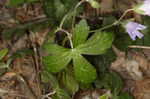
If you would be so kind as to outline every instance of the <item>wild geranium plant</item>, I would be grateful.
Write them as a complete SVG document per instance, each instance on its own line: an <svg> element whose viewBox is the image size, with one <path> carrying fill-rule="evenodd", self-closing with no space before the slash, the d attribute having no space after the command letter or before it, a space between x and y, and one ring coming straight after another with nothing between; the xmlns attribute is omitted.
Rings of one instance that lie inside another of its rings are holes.
<svg viewBox="0 0 150 99"><path fill-rule="evenodd" d="M72 38L70 43L72 47L70 49L68 48L63 47L56 44L49 43L44 46L46 47L44 47L50 55L43 58L43 62L49 72L51 72L55 73L59 72L65 68L66 68L72 59L73 63L74 74L77 80L83 83L89 83L93 82L96 78L97 74L96 75L96 70L93 65L88 62L84 57L83 55L96 55L103 54L107 49L111 47L113 39L113 34L108 32L98 32L94 33L89 39L88 37L90 30L89 32L89 27L87 24L86 20L81 20L75 27L73 30L73 38Z"/></svg>
<svg viewBox="0 0 150 99"><path fill-rule="evenodd" d="M63 24L66 19L68 15L68 14L63 18L58 29L57 28L56 32L60 31L66 33L69 41L70 43L71 48L66 48L62 46L56 44L50 43L46 44L44 48L45 49L49 52L50 55L43 58L43 62L49 72L57 73L65 69L70 62L73 61L73 64L74 74L77 80L83 83L89 83L93 82L96 78L96 70L93 65L88 62L84 57L83 55L96 55L103 54L107 49L111 47L112 43L114 38L112 33L110 32L104 32L105 29L109 28L118 24L123 23L122 20L125 15L130 11L132 11L139 12L136 10L143 10L141 14L144 12L144 15L149 15L149 0L145 0L139 7L139 5L132 9L129 9L123 13L123 15L116 21L112 24L101 28L97 30L92 31L94 34L90 37L89 38L90 28L85 19L83 19L74 27L75 16L77 8L83 3L85 2L89 2L93 8L98 8L101 6L94 0L81 0L75 7L74 11L72 11L73 18L72 31L70 34L67 30L62 29L63 25ZM136 37L141 38L144 36L140 31L146 29L146 26L140 24L132 21L128 21L124 26L125 29L127 33L128 33L132 40L136 40Z"/></svg>
<svg viewBox="0 0 150 99"><path fill-rule="evenodd" d="M77 9L82 3L87 2L94 8L99 8L100 4L95 0L81 0L75 7L75 8L65 15L60 23L60 26L56 29L55 33L59 32L64 33L65 33L67 38L67 43L65 48L65 44L59 45L55 43L46 43L43 48L48 52L48 55L43 57L43 63L47 71L51 73L56 74L61 73L63 77L63 83L67 86L72 87L71 89L72 93L76 92L78 90L79 86L78 82L79 82L86 85L91 83L94 82L97 77L97 71L93 65L83 56L88 55L88 56L93 55L100 55L105 53L112 45L114 38L114 34L108 30L107 29L116 25L121 24L126 32L127 33L128 33L130 37L134 42L137 38L141 38L140 39L144 37L144 35L141 31L147 28L147 26L141 24L129 19L130 20L123 20L124 16L125 16L129 13L127 12L133 11L142 15L148 15L149 17L149 0L146 0L139 5L134 7L130 9L127 9L123 14L117 21L115 20L112 24L108 25L103 25L105 26L95 30L90 30L90 23L88 24L86 19L81 19L76 25L75 16L77 13ZM122 81L119 77L118 78L116 73L113 78L113 73L108 74L107 72L106 77L104 76L103 88L107 88L113 92L111 97L116 97L113 99L120 99L120 97L128 97L128 94L123 95L119 96L120 93L122 88ZM63 28L63 26L66 20L66 18L71 16L72 20L69 30ZM71 76L70 73L65 73L68 72L69 67L69 71L74 75L72 75ZM105 95L100 98L104 97L107 97ZM61 7L65 8L65 5ZM58 7L58 13L60 9ZM126 98L129 99L133 99L131 98ZM63 74L67 74L67 76L65 75ZM101 81L102 83L102 78Z"/></svg>

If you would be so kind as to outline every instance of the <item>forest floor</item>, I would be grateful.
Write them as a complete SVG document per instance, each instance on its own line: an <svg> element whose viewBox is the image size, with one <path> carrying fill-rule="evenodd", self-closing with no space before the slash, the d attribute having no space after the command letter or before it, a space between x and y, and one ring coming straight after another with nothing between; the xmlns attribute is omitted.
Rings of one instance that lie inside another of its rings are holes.
<svg viewBox="0 0 150 99"><path fill-rule="evenodd" d="M29 30L31 24L40 24L40 22L44 22L47 20L46 16L43 11L42 4L36 3L28 5L24 4L24 5L20 7L8 8L5 7L5 0L1 0L0 3L0 49L8 48L10 52L1 60L8 66L0 69L0 98L3 99L47 99L43 97L48 97L55 93L51 90L51 92L47 93L49 86L43 84L41 81L40 73L43 69L42 61L41 61L43 52L42 54L40 47L44 42L48 33L52 30L48 27L40 28L38 32L34 33L34 32ZM115 52L117 57L115 61L111 63L110 69L117 72L121 75L125 82L125 86L124 90L131 92L137 99L150 99L150 79L148 75L150 75L150 48L145 48L140 52L132 52L132 51L128 53L128 59L126 56L125 52L119 50L115 47L113 47L114 52ZM83 95L86 94L91 94L95 92L99 93L99 90L92 91L85 91ZM17 34L14 33L18 28L22 31ZM74 99L85 99L78 96L79 97ZM81 95L82 92L77 94ZM26 54L22 53L26 51ZM132 58L130 61L130 56ZM94 99L96 98L91 98Z"/></svg>

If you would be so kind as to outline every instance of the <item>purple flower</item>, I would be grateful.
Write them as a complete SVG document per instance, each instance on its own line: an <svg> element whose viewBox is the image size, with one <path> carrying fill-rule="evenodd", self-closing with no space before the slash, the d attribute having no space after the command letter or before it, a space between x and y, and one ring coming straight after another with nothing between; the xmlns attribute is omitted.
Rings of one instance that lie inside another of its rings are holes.
<svg viewBox="0 0 150 99"><path fill-rule="evenodd" d="M146 15L150 16L150 0L145 0L141 6L139 7L139 11L140 10L144 11L143 14Z"/></svg>
<svg viewBox="0 0 150 99"><path fill-rule="evenodd" d="M128 22L125 26L126 32L128 33L132 40L136 40L136 37L141 38L144 36L143 34L138 31L138 30L142 30L146 28L146 26L139 24L135 22Z"/></svg>

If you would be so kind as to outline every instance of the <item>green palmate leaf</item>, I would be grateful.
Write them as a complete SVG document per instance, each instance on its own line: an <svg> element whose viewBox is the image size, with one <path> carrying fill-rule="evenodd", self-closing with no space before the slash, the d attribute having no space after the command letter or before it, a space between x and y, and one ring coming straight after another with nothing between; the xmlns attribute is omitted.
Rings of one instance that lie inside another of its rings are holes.
<svg viewBox="0 0 150 99"><path fill-rule="evenodd" d="M43 45L43 49L48 53L53 54L60 54L64 52L69 51L69 49L63 47L56 44L48 43L47 43Z"/></svg>
<svg viewBox="0 0 150 99"><path fill-rule="evenodd" d="M8 49L7 48L5 49L0 50L0 60L8 53Z"/></svg>
<svg viewBox="0 0 150 99"><path fill-rule="evenodd" d="M107 49L111 47L113 39L114 39L113 34L111 33L101 32L103 33L98 32L96 33L92 36L92 37L87 40L87 42L78 46L77 49L80 50L81 53L83 54L92 55L96 55L104 53Z"/></svg>
<svg viewBox="0 0 150 99"><path fill-rule="evenodd" d="M95 68L82 56L80 55L76 55L76 57L73 57L74 71L76 79L82 83L89 83L93 82L96 78L97 75L96 72Z"/></svg>
<svg viewBox="0 0 150 99"><path fill-rule="evenodd" d="M64 87L65 87L70 94L73 94L78 91L79 87L79 84L78 83L73 76L74 75L72 75L68 73L63 73L63 75L62 79Z"/></svg>
<svg viewBox="0 0 150 99"><path fill-rule="evenodd" d="M79 46L77 45L81 44L85 43L86 40L88 35L89 30L89 26L87 24L86 20L82 20L79 22L80 23L76 25L73 31L73 43L74 47Z"/></svg>
<svg viewBox="0 0 150 99"><path fill-rule="evenodd" d="M69 51L65 52L60 54L48 56L43 57L43 63L46 67L46 69L50 72L55 72L53 73L58 72L65 68L67 65L71 60L71 56Z"/></svg>

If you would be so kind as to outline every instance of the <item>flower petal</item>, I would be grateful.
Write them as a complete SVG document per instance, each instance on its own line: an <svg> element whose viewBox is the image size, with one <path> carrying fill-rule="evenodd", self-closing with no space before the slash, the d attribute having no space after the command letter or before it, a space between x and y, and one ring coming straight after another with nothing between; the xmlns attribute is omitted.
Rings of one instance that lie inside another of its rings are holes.
<svg viewBox="0 0 150 99"><path fill-rule="evenodd" d="M138 25L137 30L142 30L148 28L146 26L139 24Z"/></svg>
<svg viewBox="0 0 150 99"><path fill-rule="evenodd" d="M144 35L138 31L135 32L137 33L135 33L137 37L141 39Z"/></svg>
<svg viewBox="0 0 150 99"><path fill-rule="evenodd" d="M132 40L136 40L136 36L133 32L129 31L127 31L127 32Z"/></svg>
<svg viewBox="0 0 150 99"><path fill-rule="evenodd" d="M126 31L129 35L132 40L136 40L136 37L141 38L144 36L143 34L138 31L138 30L142 30L146 28L146 26L139 24L135 22L129 22L125 25Z"/></svg>

